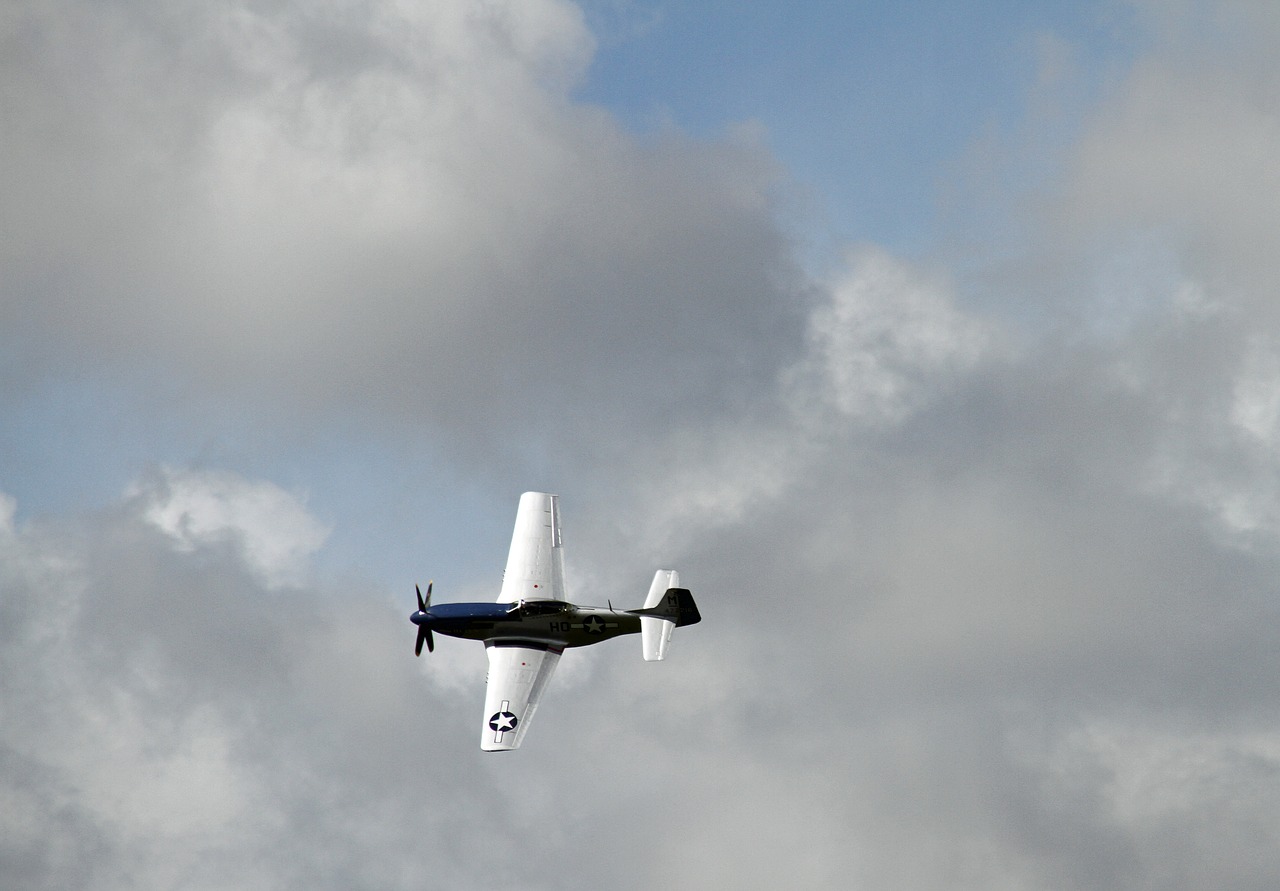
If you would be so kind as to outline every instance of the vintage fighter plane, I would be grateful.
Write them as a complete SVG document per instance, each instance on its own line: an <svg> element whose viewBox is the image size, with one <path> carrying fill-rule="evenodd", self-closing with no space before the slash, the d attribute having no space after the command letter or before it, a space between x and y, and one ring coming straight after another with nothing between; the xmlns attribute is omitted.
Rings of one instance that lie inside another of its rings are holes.
<svg viewBox="0 0 1280 891"><path fill-rule="evenodd" d="M418 627L415 654L420 655L424 641L429 651L434 649L433 633L484 641L488 658L487 688L480 747L486 751L510 751L519 747L564 648L588 645L623 634L640 633L645 661L664 660L674 628L699 622L701 617L690 591L679 587L678 574L671 569L656 572L643 608L632 610L577 606L565 601L564 567L557 495L529 492L520 497L511 547L497 602L431 604L432 583L425 597L417 590L417 609L409 618Z"/></svg>

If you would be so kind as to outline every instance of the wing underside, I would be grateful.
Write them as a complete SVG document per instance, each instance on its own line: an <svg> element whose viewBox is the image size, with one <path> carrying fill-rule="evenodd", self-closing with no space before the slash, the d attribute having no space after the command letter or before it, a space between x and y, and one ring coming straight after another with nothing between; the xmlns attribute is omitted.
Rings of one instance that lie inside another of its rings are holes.
<svg viewBox="0 0 1280 891"><path fill-rule="evenodd" d="M498 602L512 602L522 599L542 599L565 600L564 565L559 519L558 496L544 493L526 492L520 498L512 541Z"/></svg>
<svg viewBox="0 0 1280 891"><path fill-rule="evenodd" d="M520 746L542 694L556 667L561 651L555 648L524 643L512 644L491 641L486 643L488 666L485 709L482 728L481 748L486 751L510 751Z"/></svg>

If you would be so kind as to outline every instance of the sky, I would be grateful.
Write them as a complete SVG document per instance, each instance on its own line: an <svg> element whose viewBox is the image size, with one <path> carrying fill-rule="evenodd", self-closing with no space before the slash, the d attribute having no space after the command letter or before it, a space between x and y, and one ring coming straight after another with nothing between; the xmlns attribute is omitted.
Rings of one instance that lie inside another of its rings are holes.
<svg viewBox="0 0 1280 891"><path fill-rule="evenodd" d="M1280 449L1280 178L1280 9L1262 2L782 4L534 0L206 4L19 0L0 11L0 879L19 889L649 888L1272 889L1280 882ZM560 494L570 600L639 605L656 568L677 568L705 620L676 634L668 660L647 665L630 637L566 654L521 750L496 757L478 751L486 658L477 644L446 639L415 661L412 585L434 579L438 602L495 598L520 492Z"/></svg>

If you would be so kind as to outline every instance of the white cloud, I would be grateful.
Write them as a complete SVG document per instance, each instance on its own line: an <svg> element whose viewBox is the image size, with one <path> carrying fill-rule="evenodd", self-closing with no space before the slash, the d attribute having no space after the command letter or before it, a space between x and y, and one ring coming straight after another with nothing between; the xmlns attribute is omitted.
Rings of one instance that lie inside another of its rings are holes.
<svg viewBox="0 0 1280 891"><path fill-rule="evenodd" d="M367 593L279 590L274 598L261 596L278 564L263 572L249 548L217 546L220 534L253 535L260 520L297 526L297 504L282 509L278 490L223 474L167 470L164 478L190 491L184 530L176 513L144 516L150 485L92 516L43 518L0 532L0 827L0 864L7 879L29 888L245 887L266 888L334 881L332 872L383 876L380 886L405 885L398 871L354 866L350 840L362 831L346 822L371 792L413 761L414 744L435 748L446 765L453 756L433 742L433 725L467 724L450 697L428 694L412 669L411 629L398 612L393 618ZM382 804L380 838L364 837L363 845L411 848L420 822L415 808L388 808ZM358 763L366 777L354 785L337 775ZM236 495L269 493L270 511ZM384 725L386 719L418 725L411 730ZM180 524L160 535L155 522ZM401 820L414 834L398 837Z"/></svg>
<svg viewBox="0 0 1280 891"><path fill-rule="evenodd" d="M3 337L23 356L8 387L26 393L42 375L89 367L128 379L135 369L164 368L153 389L171 384L192 398L235 399L243 414L317 425L355 413L376 436L431 431L461 460L510 465L517 460L507 424L567 431L558 447L589 450L599 428L616 423L643 427L740 402L794 357L801 335L796 269L771 213L783 177L760 140L701 145L675 132L638 144L602 111L572 103L567 90L589 60L593 42L578 8L566 2L402 4L234 5L188 9L190 15L66 2L28 8L25 28L60 48L43 54L13 33L1 54L11 141L0 174L7 201L0 250L7 268L0 308ZM110 26L113 40L68 24L82 19ZM774 339L771 351L752 348L765 331ZM521 449L548 448L548 431Z"/></svg>
<svg viewBox="0 0 1280 891"><path fill-rule="evenodd" d="M127 495L138 503L146 520L172 538L179 550L192 551L201 547L233 545L265 586L270 588L300 584L307 578L310 557L321 547L331 531L308 513L302 500L267 481L251 481L229 471L160 469L155 475L134 485Z"/></svg>
<svg viewBox="0 0 1280 891"><path fill-rule="evenodd" d="M801 387L819 389L826 406L869 426L897 424L944 391L953 377L967 373L991 348L996 336L989 326L957 309L947 289L880 250L864 249L849 256L847 272L830 286L830 302L819 306L809 318L810 366L801 370L818 375L818 381L802 380Z"/></svg>

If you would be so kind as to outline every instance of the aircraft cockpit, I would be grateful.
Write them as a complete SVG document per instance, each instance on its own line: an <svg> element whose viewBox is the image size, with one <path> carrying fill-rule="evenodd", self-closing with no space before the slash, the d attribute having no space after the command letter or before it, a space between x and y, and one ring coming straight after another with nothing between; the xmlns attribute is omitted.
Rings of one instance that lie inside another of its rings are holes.
<svg viewBox="0 0 1280 891"><path fill-rule="evenodd" d="M519 600L517 604L517 611L523 617L534 617L558 614L572 608L572 605L564 601L554 600Z"/></svg>

